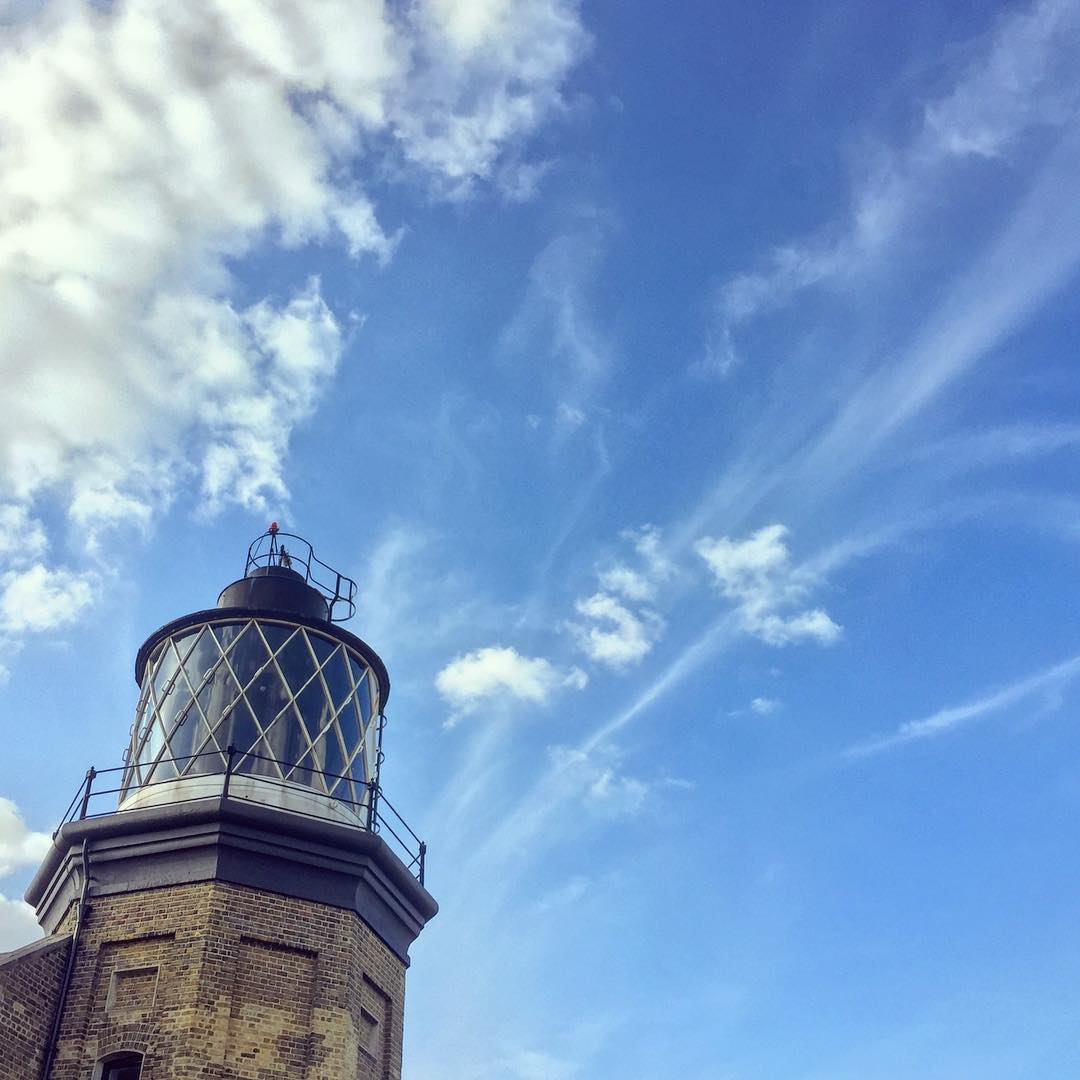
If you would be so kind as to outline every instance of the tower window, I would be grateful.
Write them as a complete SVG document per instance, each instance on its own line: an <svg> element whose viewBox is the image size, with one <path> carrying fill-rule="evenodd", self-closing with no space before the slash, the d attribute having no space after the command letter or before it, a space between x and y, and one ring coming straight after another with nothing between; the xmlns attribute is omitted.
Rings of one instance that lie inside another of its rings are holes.
<svg viewBox="0 0 1080 1080"><path fill-rule="evenodd" d="M140 1080L143 1060L142 1054L132 1053L126 1053L121 1055L112 1056L103 1062L99 1076L101 1080Z"/></svg>

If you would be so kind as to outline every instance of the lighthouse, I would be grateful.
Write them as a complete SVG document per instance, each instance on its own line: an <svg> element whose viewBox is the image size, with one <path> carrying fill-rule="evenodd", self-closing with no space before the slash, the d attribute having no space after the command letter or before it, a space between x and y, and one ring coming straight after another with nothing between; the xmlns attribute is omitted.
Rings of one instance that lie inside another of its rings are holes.
<svg viewBox="0 0 1080 1080"><path fill-rule="evenodd" d="M0 1080L395 1080L401 1075L402 1019L409 947L438 907L425 886L426 847L395 810L379 783L390 676L375 650L343 626L355 613L356 583L317 558L310 543L273 525L249 547L243 576L222 589L215 606L181 616L151 633L136 655L137 704L122 762L88 770L26 895L47 937L0 959Z"/></svg>

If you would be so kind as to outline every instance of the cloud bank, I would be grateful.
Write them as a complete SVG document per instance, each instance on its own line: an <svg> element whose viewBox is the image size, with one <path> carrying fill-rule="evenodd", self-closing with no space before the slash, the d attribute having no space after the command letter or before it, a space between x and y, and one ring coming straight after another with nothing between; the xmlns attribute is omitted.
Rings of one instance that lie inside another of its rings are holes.
<svg viewBox="0 0 1080 1080"><path fill-rule="evenodd" d="M32 831L26 825L15 803L9 799L0 796L0 879L24 867L35 866L41 861L51 845L51 838L48 834Z"/></svg>
<svg viewBox="0 0 1080 1080"><path fill-rule="evenodd" d="M308 5L231 0L131 0L114 4L54 3L30 21L4 31L0 69L0 375L5 387L5 423L0 429L0 523L18 523L35 556L17 563L0 543L0 631L12 634L69 623L90 602L94 580L85 570L59 565L55 550L64 525L91 539L117 525L145 527L181 491L197 489L208 513L232 502L253 510L278 505L287 497L285 466L292 432L313 413L344 352L342 316L329 308L317 276L296 282L288 294L241 302L231 272L236 261L270 246L288 249L329 242L386 263L400 237L381 225L364 177L412 171L439 195L459 199L500 178L527 135L561 106L561 82L588 44L572 0L435 0L396 7L373 0L334 0ZM66 605L33 602L63 589L70 595Z"/></svg>

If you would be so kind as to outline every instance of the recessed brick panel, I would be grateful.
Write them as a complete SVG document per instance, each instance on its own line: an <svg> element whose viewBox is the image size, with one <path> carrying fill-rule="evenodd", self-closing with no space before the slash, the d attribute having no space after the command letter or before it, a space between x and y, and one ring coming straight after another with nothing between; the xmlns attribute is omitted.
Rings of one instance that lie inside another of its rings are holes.
<svg viewBox="0 0 1080 1080"><path fill-rule="evenodd" d="M302 1076L309 1065L312 1037L312 1011L315 989L317 954L276 943L245 938L240 941L232 996L226 1064L239 1076L261 1080Z"/></svg>

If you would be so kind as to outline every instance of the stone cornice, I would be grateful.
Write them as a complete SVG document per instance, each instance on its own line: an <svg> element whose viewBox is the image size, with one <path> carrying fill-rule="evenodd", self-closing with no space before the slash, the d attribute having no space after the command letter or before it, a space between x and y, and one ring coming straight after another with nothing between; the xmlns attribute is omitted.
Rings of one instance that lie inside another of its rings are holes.
<svg viewBox="0 0 1080 1080"><path fill-rule="evenodd" d="M427 921L437 913L438 905L379 836L360 829L233 798L208 798L199 801L121 811L102 817L70 822L61 828L25 895L47 933L54 932L78 891L83 841L87 842L91 872L91 896L110 895L181 884L215 880L354 910L398 957L408 964L408 949Z"/></svg>

